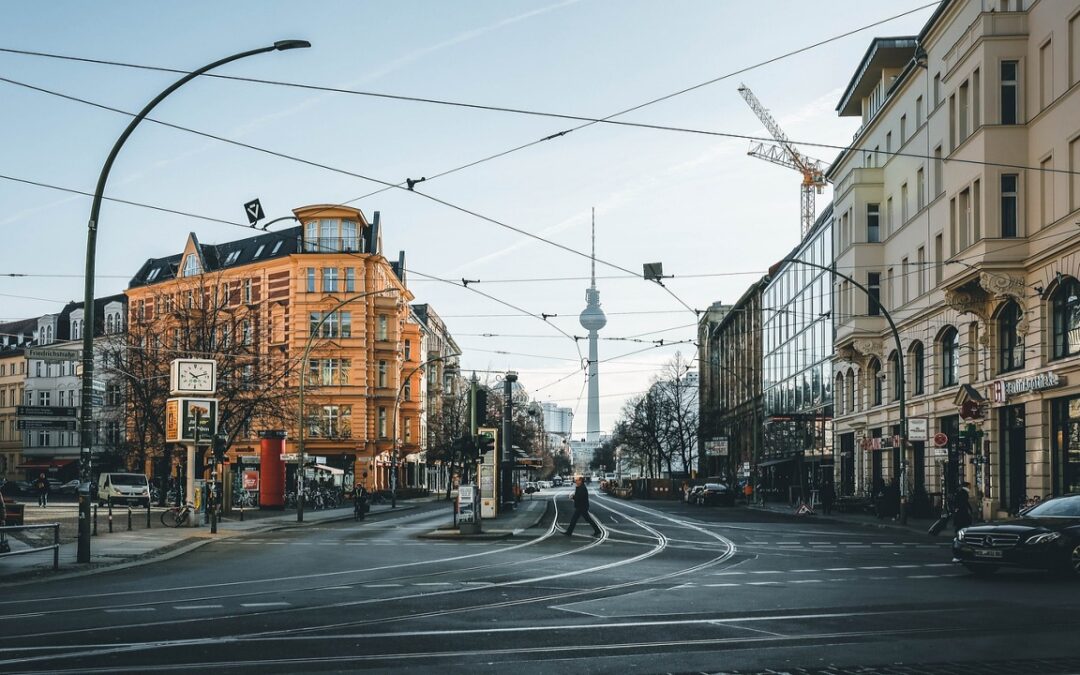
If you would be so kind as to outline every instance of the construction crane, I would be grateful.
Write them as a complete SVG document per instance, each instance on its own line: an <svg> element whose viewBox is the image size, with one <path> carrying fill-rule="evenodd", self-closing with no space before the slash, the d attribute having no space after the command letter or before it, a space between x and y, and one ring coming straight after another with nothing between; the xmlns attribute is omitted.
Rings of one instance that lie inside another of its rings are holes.
<svg viewBox="0 0 1080 675"><path fill-rule="evenodd" d="M812 228L816 219L815 193L821 194L826 186L822 161L811 158L798 151L769 113L746 85L742 83L738 90L777 143L772 143L761 141L752 142L747 154L772 163L799 171L803 177L801 188L801 233L804 238Z"/></svg>

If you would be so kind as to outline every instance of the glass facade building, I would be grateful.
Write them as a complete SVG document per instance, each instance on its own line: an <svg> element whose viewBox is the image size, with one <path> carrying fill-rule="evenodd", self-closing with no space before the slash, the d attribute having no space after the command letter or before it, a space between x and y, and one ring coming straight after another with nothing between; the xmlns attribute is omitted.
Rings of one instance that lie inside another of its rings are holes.
<svg viewBox="0 0 1080 675"><path fill-rule="evenodd" d="M833 398L831 361L833 353L832 272L794 262L776 265L763 295L762 318L763 355L763 389L765 414L763 455L760 464L765 488L789 495L788 488L812 489L819 480L822 468L831 468ZM831 205L818 218L815 226L787 257L827 267L833 263L833 215Z"/></svg>

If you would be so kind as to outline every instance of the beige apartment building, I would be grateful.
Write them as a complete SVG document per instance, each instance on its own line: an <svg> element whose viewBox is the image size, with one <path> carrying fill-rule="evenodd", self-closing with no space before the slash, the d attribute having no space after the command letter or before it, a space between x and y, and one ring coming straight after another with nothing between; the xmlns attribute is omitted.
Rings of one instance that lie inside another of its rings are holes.
<svg viewBox="0 0 1080 675"><path fill-rule="evenodd" d="M1080 491L1080 140L1080 0L944 0L917 36L874 39L836 107L841 116L862 116L851 149L842 152L827 173L834 186L836 269L860 281L897 322L900 349L876 304L847 281L834 283L835 358L834 369L837 485L849 477L856 493L905 482L915 507L931 510L940 495L949 448L970 442L971 453L958 452L960 472L987 517L1015 511L1025 499ZM899 447L901 360L907 417L927 420L930 440ZM936 447L934 433L946 434L946 447Z"/></svg>

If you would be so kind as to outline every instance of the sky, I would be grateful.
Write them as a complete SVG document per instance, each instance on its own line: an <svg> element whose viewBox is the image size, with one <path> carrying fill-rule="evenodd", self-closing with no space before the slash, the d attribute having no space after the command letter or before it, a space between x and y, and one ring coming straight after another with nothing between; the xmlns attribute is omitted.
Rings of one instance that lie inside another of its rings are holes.
<svg viewBox="0 0 1080 675"><path fill-rule="evenodd" d="M102 206L97 245L96 297L120 293L146 259L180 253L190 231L210 245L250 236L241 204L257 196L270 220L303 205L346 203L382 218L384 253L392 259L405 250L411 291L443 317L461 348L464 369L517 372L533 399L575 408L574 436L585 435L585 341L564 336L585 336L578 322L588 284L591 210L595 209L598 287L609 324L600 332L601 428L610 431L627 399L644 391L678 351L693 360L696 314L716 302L730 303L799 241L799 174L745 155L749 141L707 134L599 123L558 136L581 121L234 80L199 78L172 93L150 117L241 143L246 147L143 121L117 157L105 195L187 213L183 216L109 201ZM219 68L222 75L600 119L918 7L927 1L834 0L827 4L790 1L665 0L333 1L40 2L8 0L0 27L0 48L186 70L282 39L305 39L312 48L252 56ZM90 198L21 181L92 193L104 159L131 117L56 94L135 113L179 76L172 73L0 52L0 77L54 93L0 81L0 311L0 321L57 312L65 302L82 299ZM617 120L690 130L764 136L766 131L736 90L745 82L807 155L831 162L838 150L807 145L848 143L860 120L837 117L835 106L873 37L917 34L933 9L926 9L639 109ZM447 171L528 144L525 148L418 185L414 192L382 187ZM641 264L661 261L670 292L640 278ZM817 196L819 213L831 196Z"/></svg>

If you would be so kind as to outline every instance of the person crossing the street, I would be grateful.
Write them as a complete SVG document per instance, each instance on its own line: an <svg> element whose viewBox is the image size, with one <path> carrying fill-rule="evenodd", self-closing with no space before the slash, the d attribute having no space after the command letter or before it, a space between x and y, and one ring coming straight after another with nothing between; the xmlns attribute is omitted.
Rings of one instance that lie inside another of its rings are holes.
<svg viewBox="0 0 1080 675"><path fill-rule="evenodd" d="M575 479L575 489L571 497L574 503L574 512L564 535L571 536L574 528L579 518L582 518L592 526L594 531L594 536L599 537L602 533L601 529L589 514L589 495L582 476L577 476Z"/></svg>

